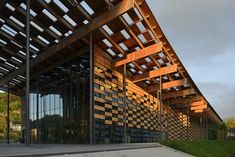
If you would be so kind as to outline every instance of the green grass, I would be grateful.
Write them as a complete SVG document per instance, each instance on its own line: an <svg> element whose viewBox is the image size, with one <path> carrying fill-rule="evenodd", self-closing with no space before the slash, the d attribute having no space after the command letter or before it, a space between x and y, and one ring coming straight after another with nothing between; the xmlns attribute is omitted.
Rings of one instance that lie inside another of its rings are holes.
<svg viewBox="0 0 235 157"><path fill-rule="evenodd" d="M186 141L182 140L180 141L168 141L162 142L162 144L175 149L178 150L182 151L189 154L193 155L197 157L228 157L233 153L235 152L235 141Z"/></svg>

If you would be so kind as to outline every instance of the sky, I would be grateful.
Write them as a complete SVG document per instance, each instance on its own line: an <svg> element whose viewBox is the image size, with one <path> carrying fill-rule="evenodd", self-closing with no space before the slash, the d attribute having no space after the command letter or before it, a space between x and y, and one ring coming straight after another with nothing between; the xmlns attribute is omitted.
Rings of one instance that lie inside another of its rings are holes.
<svg viewBox="0 0 235 157"><path fill-rule="evenodd" d="M208 101L222 118L235 117L235 40L235 0L156 0L146 0L158 21L167 38L194 81Z"/></svg>

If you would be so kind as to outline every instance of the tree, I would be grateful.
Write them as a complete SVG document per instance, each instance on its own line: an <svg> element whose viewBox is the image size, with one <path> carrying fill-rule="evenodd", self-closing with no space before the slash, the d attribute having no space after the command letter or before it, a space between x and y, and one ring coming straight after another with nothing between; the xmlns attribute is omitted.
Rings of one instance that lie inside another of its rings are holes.
<svg viewBox="0 0 235 157"><path fill-rule="evenodd" d="M223 124L219 125L217 132L217 139L220 140L224 140L226 135L227 135L227 127L225 123L221 123Z"/></svg>
<svg viewBox="0 0 235 157"><path fill-rule="evenodd" d="M20 111L21 107L21 102L20 97L19 97L15 95L10 94L9 97L10 103L9 101L10 113L10 123L13 124L21 124L21 115ZM6 140L6 134L7 122L6 118L7 110L7 93L0 93L0 143L2 139ZM14 141L19 141L20 136L21 138L21 133L20 131L14 130L11 127L10 132L10 139Z"/></svg>
<svg viewBox="0 0 235 157"><path fill-rule="evenodd" d="M213 140L224 140L227 133L227 127L225 123L223 123L219 125L211 125L208 130L208 139Z"/></svg>
<svg viewBox="0 0 235 157"><path fill-rule="evenodd" d="M0 143L4 138L5 140L6 134L6 125L7 127L5 115L1 114L3 115L0 115Z"/></svg>
<svg viewBox="0 0 235 157"><path fill-rule="evenodd" d="M235 128L235 118L233 117L228 118L224 119L224 122L228 128Z"/></svg>

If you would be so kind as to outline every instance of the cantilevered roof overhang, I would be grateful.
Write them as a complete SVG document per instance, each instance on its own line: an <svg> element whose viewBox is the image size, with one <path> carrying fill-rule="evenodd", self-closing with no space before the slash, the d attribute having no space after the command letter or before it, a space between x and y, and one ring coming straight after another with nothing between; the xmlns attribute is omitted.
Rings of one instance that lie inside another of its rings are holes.
<svg viewBox="0 0 235 157"><path fill-rule="evenodd" d="M127 70L127 78L151 94L156 95L159 88L160 76L162 79L162 98L169 100L172 108L185 108L185 104L189 105L191 110L190 114L194 116L206 116L216 123L220 123L222 120L200 91L188 73L168 41L145 0L101 0L97 1L89 0L67 0L63 1L43 0L31 0L30 21L30 55L31 78L37 77L37 72L43 73L81 54L89 51L89 42L88 33L93 32L93 37L94 47L103 50L113 58L113 68L121 72L122 70L122 65L126 64ZM6 91L9 83L10 91L16 94L20 94L25 89L26 27L26 0L9 0L0 2L0 89Z"/></svg>

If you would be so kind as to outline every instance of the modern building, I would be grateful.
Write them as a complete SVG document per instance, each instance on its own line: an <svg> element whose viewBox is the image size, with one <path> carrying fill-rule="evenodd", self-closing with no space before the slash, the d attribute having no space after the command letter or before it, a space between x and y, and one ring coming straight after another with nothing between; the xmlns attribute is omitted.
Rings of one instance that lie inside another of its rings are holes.
<svg viewBox="0 0 235 157"><path fill-rule="evenodd" d="M206 139L208 124L221 124L222 120L200 91L188 73L164 34L145 0L57 0L31 0L30 9L27 13L27 0L21 1L13 0L1 1L0 16L0 89L21 96L23 105L22 110L23 123L22 127L23 135L27 136L28 128L30 127L31 143L112 143L135 142L153 142L165 139ZM29 52L30 62L25 55ZM27 122L27 112L30 116ZM29 94L29 102L27 97Z"/></svg>

